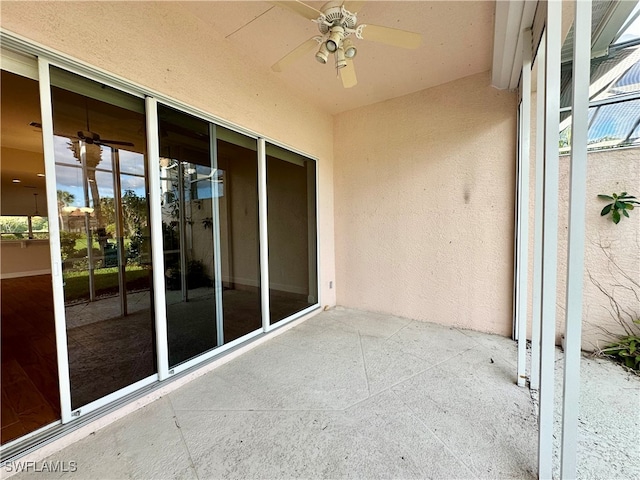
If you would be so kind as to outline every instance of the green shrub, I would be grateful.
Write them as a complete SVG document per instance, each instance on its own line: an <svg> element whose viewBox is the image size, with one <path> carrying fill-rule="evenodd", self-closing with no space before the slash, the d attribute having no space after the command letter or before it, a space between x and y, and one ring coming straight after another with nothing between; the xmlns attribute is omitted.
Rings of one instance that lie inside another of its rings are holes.
<svg viewBox="0 0 640 480"><path fill-rule="evenodd" d="M627 192L623 192L619 195L613 192L612 196L602 194L598 195L598 198L611 201L611 202L603 208L600 214L602 216L607 216L610 212L613 223L618 224L622 218L621 214L629 218L629 214L628 211L634 210L634 205L640 205L635 196L629 196Z"/></svg>
<svg viewBox="0 0 640 480"><path fill-rule="evenodd" d="M607 346L601 350L602 354L610 357L623 364L627 367L636 371L640 371L640 336L636 335L629 335L618 339L617 341ZM640 324L640 320L638 320L633 323Z"/></svg>

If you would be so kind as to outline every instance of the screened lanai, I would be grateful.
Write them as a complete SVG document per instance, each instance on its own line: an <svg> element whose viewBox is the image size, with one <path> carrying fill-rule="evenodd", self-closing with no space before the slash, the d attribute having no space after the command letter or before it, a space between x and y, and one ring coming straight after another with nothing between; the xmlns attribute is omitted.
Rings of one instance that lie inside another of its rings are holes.
<svg viewBox="0 0 640 480"><path fill-rule="evenodd" d="M358 85L343 85L340 62L323 64L322 45L315 45L318 20L299 2L2 2L2 216L22 216L27 224L47 212L49 231L33 230L2 244L3 311L3 462L41 459L120 420L100 441L127 439L127 452L109 451L122 475L161 476L174 457L155 443L176 446L186 477L261 475L254 465L294 465L285 476L576 476L579 451L581 349L588 349L592 333L582 316L596 322L585 268L589 268L589 221L610 228L596 194L633 190L599 174L591 188L588 167L608 165L606 155L620 155L615 171L633 184L637 171L637 94L628 90L637 81L634 3L624 1L339 2L331 6L366 24L382 24L420 34L423 43L404 50L356 37ZM282 73L272 67L300 42L319 48ZM612 237L634 238L638 213L608 232ZM393 447L415 437L427 447L407 456ZM94 443L85 466L104 457L105 449ZM353 455L364 469L353 466L338 454L362 445ZM356 414L365 428L356 436L349 434ZM497 437L505 455L496 460L490 448ZM21 387L42 387L46 392L20 395ZM333 431L325 420L338 417L345 422ZM257 449L264 428L275 435ZM412 458L409 469L384 470ZM487 422L471 433L475 415ZM16 314L9 331L4 311Z"/></svg>

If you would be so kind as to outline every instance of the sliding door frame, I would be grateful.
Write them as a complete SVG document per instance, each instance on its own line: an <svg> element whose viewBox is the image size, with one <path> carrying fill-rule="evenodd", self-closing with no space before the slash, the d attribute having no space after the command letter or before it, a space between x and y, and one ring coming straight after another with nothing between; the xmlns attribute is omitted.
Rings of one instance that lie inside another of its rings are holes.
<svg viewBox="0 0 640 480"><path fill-rule="evenodd" d="M64 299L64 290L61 265L60 228L57 222L50 222L49 233L53 283L55 324L58 360L62 423L65 424L112 403L159 380L158 372L160 368L159 360L160 350L156 344L156 373L144 378L77 408L73 409L71 401L70 368L68 358L68 348ZM39 54L38 58L39 78L39 86L41 101L41 114L45 170L47 190L47 206L49 218L57 218L57 180L56 175L52 100L50 74L50 68L54 67L67 71L96 82L105 83L120 91L120 85L108 83L100 76L95 76L83 69L69 68L65 62L59 62L54 59L48 60L46 54ZM127 88L125 93L140 98L145 98L141 93ZM154 310L154 326L157 330L161 319ZM154 297L157 293L154 281L152 288ZM151 222L151 232L155 228ZM147 143L151 143L148 138Z"/></svg>
<svg viewBox="0 0 640 480"><path fill-rule="evenodd" d="M68 352L64 298L64 290L62 274L60 238L60 227L57 221L49 222L49 240L52 275L54 317L60 398L61 420L63 424L67 423L72 420ZM55 153L53 123L52 98L50 84L50 62L38 56L38 82L39 86L42 132L48 219L58 219L57 186L55 167Z"/></svg>
<svg viewBox="0 0 640 480"><path fill-rule="evenodd" d="M262 188L259 198L260 203L261 239L260 245L261 251L261 267L264 271L261 283L263 306L263 328L265 333L275 330L320 308L322 304L321 284L320 252L319 193L320 189L319 174L319 163L317 159L285 144L261 137L262 149L258 164L262 170L259 180L259 190ZM315 237L316 283L317 288L315 303L277 322L270 324L270 309L265 309L264 304L269 304L269 293L268 232L267 192L266 153L266 142L273 145L303 156L314 163L315 185L315 204L316 212L315 225L316 233ZM259 143L259 152L261 148ZM264 212L262 206L264 203ZM264 228L262 223L264 219ZM262 260L264 254L264 263Z"/></svg>

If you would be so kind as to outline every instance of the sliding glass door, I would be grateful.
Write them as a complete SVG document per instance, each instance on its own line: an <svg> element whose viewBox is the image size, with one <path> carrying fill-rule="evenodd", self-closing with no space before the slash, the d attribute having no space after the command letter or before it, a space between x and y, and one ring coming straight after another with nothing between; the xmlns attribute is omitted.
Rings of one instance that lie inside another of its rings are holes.
<svg viewBox="0 0 640 480"><path fill-rule="evenodd" d="M154 375L156 370L151 280L152 276L148 191L148 175L146 169L146 140L144 100L52 67L51 78L58 215L63 270L64 296L72 409L76 409Z"/></svg>
<svg viewBox="0 0 640 480"><path fill-rule="evenodd" d="M275 323L316 304L318 300L316 192L316 162L308 158L272 144L267 144L266 148L269 263L269 280L270 324Z"/></svg>
<svg viewBox="0 0 640 480"><path fill-rule="evenodd" d="M158 106L160 152L159 170L161 187L162 221L169 363L170 368L214 348L219 344L216 323L217 317L216 266L214 248L214 227L213 223L214 197L217 193L217 177L212 161L210 132L208 123L167 107Z"/></svg>
<svg viewBox="0 0 640 480"><path fill-rule="evenodd" d="M160 104L158 108L160 152L158 169L160 180L169 363L170 368L257 330L262 325L260 304L257 177L257 144L256 140Z"/></svg>
<svg viewBox="0 0 640 480"><path fill-rule="evenodd" d="M4 54L0 82L1 105L0 168L1 185L0 218L0 299L1 323L0 327L1 381L1 434L0 443L4 445L59 420L61 413L52 283L51 262L48 235L47 201L42 136L37 126L40 122L40 103L37 79L26 77L12 61L35 66L36 58L15 56L5 62ZM7 66L20 74L6 71Z"/></svg>

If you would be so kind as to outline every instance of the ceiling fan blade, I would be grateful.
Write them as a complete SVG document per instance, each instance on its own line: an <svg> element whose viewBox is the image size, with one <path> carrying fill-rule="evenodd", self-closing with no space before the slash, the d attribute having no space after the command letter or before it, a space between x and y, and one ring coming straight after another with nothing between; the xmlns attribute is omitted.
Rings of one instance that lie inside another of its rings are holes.
<svg viewBox="0 0 640 480"><path fill-rule="evenodd" d="M300 45L283 57L276 63L270 68L276 72L281 72L292 63L307 53L315 48L319 45L316 39L316 37L312 37Z"/></svg>
<svg viewBox="0 0 640 480"><path fill-rule="evenodd" d="M280 6L300 15L310 20L314 20L317 19L323 15L322 12L302 2L295 0L297 1L271 1L270 3Z"/></svg>
<svg viewBox="0 0 640 480"><path fill-rule="evenodd" d="M95 143L103 144L107 144L107 146L111 145L128 146L134 147L133 146L135 145L133 143L124 141L110 140L105 139L101 139Z"/></svg>
<svg viewBox="0 0 640 480"><path fill-rule="evenodd" d="M422 40L422 36L417 33L382 26L361 24L362 30L361 37L366 40L382 43L402 48L413 49L417 48L420 44Z"/></svg>
<svg viewBox="0 0 640 480"><path fill-rule="evenodd" d="M366 1L353 1L345 0L343 4L344 8L348 11L352 13L359 13L361 9L366 3Z"/></svg>
<svg viewBox="0 0 640 480"><path fill-rule="evenodd" d="M357 79L353 60L346 60L346 67L340 69L340 74L344 89L345 88L351 88L357 84Z"/></svg>

